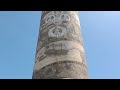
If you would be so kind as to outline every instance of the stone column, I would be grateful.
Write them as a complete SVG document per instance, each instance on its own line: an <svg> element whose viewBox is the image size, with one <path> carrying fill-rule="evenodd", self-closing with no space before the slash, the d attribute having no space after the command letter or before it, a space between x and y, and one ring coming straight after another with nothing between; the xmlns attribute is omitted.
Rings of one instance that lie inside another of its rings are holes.
<svg viewBox="0 0 120 90"><path fill-rule="evenodd" d="M80 25L78 13L77 11L42 11L41 21L40 26L40 31L38 39L37 49L36 52L34 69L33 76L32 78L35 79L86 79L88 78L87 67L85 58L85 54L83 46L81 33L80 30Z"/></svg>

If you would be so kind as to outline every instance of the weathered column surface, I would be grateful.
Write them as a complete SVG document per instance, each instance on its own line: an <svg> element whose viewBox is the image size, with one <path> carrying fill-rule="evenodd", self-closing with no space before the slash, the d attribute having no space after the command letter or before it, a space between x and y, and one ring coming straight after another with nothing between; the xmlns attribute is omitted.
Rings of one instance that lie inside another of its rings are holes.
<svg viewBox="0 0 120 90"><path fill-rule="evenodd" d="M37 49L36 52L34 69L33 74L33 79L86 79L88 78L87 67L85 58L85 54L82 42L82 38L80 30L80 25L78 13L77 11L43 11L42 13L40 27L40 31L38 39Z"/></svg>

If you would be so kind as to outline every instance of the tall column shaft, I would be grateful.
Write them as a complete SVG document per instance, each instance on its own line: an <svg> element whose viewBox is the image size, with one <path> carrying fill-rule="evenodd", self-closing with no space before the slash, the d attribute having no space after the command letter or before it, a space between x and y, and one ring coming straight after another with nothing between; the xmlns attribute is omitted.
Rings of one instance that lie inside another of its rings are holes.
<svg viewBox="0 0 120 90"><path fill-rule="evenodd" d="M78 13L77 11L43 11L42 13L40 26L40 30L37 47L35 59L35 62L33 74L33 79L87 79L88 77L87 64L86 66L85 54L83 46L81 33L80 30L80 25Z"/></svg>

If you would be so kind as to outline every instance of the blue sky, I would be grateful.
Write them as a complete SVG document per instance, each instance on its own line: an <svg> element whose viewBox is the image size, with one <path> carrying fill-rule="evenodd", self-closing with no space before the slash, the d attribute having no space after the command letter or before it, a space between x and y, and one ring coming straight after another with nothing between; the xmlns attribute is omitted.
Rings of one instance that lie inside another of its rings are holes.
<svg viewBox="0 0 120 90"><path fill-rule="evenodd" d="M41 12L39 11L0 11L0 79L31 79L33 71L35 54L36 50L37 41L39 29L40 20ZM79 14L81 24L82 34L84 42L84 46L86 54L86 62L87 60L89 78L92 79L113 79L120 78L120 27L120 12L116 11L80 11Z"/></svg>

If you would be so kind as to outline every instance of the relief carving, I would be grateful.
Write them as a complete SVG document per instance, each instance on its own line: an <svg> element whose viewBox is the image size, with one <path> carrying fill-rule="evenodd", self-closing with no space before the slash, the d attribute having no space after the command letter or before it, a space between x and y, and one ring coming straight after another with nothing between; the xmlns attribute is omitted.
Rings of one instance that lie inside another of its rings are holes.
<svg viewBox="0 0 120 90"><path fill-rule="evenodd" d="M72 17L72 13L65 11L47 11L45 12L50 12L45 15L44 16L42 20L43 21L45 22L41 24L40 37L39 41L38 42L38 43L42 43L42 45L38 46L41 48L45 46L46 44L50 44L50 43L62 40L74 41L80 43L81 41L79 32L80 28L79 25L73 23L77 20L74 18L70 18ZM45 38L46 37L48 38Z"/></svg>
<svg viewBox="0 0 120 90"><path fill-rule="evenodd" d="M46 60L46 58L53 57L53 56L60 57L59 59L62 57L59 56L66 55L69 61L61 61L50 64L44 67L43 65L39 71L38 69L34 71L33 76L34 79L41 79L64 78L85 78L86 80L87 76L87 69L85 59L84 51L82 45L82 37L81 35L79 22L77 13L72 13L75 11L43 11L41 16L40 33L38 39L37 49L35 61L36 63L41 61L42 63L42 60ZM64 59L64 58L61 59L65 60ZM74 52L75 54L72 53ZM74 61L75 60L77 61Z"/></svg>

